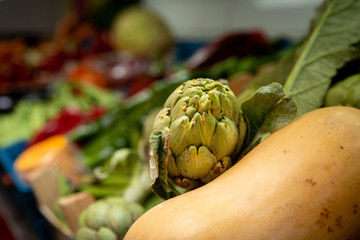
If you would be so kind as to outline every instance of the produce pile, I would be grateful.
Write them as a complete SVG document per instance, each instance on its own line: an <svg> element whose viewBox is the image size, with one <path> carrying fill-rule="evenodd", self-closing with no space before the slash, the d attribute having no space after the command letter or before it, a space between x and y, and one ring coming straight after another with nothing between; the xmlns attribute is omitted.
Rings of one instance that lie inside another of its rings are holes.
<svg viewBox="0 0 360 240"><path fill-rule="evenodd" d="M59 187L58 199L84 193L92 197L91 203L84 207L76 220L75 228L61 209L61 201L54 202L51 209L66 228L71 228L76 240L101 239L297 239L357 239L360 235L358 209L360 202L359 190L360 131L360 53L360 2L348 0L324 0L310 25L308 34L302 41L294 43L280 39L270 40L261 32L234 32L217 38L201 47L184 61L169 65L168 58L172 39L168 32L158 43L165 48L150 48L157 51L143 57L150 47L142 44L133 55L116 54L112 51L79 60L59 77L72 80L51 83L51 96L46 100L21 100L12 111L0 117L0 127L5 136L0 141L4 147L20 140L26 141L26 147L14 164L18 173L30 183L41 172L55 166L61 171L55 176ZM126 67L128 76L120 81L106 74ZM133 48L126 39L117 39L118 52ZM99 59L105 60L105 70L95 70ZM116 23L121 30L120 16ZM134 14L131 7L126 16ZM122 38L118 31L115 38ZM131 81L131 90L126 88Z"/></svg>

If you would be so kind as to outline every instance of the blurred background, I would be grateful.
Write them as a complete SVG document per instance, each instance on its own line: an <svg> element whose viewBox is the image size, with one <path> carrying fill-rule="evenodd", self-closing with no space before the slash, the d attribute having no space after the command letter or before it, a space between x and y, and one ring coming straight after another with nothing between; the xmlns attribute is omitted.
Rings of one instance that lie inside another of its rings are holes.
<svg viewBox="0 0 360 240"><path fill-rule="evenodd" d="M166 21L173 33L176 39L183 41L190 40L207 40L229 31L234 30L247 30L255 28L264 30L269 36L274 37L285 36L293 38L299 38L304 36L308 29L308 22L314 14L315 7L322 1L318 0L226 0L221 2L214 0L199 0L193 1L189 0L179 1L171 0L167 1L163 0L141 0L141 4L155 11ZM85 14L90 10L95 11L105 5L110 5L111 1L107 0L103 1L98 0L86 1L68 1L54 0L50 1L40 0L27 1L23 0L0 0L0 32L2 36L17 36L18 34L32 36L51 36L54 32L55 27L59 20L70 10L78 10ZM122 3L111 3L115 6L121 7L123 2L132 2L130 1L113 1ZM110 11L114 12L115 8Z"/></svg>
<svg viewBox="0 0 360 240"><path fill-rule="evenodd" d="M81 158L78 163L87 169L92 179L96 178L91 171L100 166L106 166L118 149L136 149L138 159L146 159L144 138L148 137L146 122L152 111L162 105L169 94L183 81L196 77L209 77L215 79L226 79L234 92L238 95L254 75L271 67L285 51L305 38L317 6L323 1L315 0L164 0L0 0L0 207L0 240L25 239L71 239L68 224L63 231L51 219L60 218L58 210L39 201L48 189L34 189L26 178L28 171L41 166L41 158L46 152L29 153L31 147L56 135L66 136L71 145L75 145ZM108 195L98 188L107 189L106 183L96 179L96 187L87 181L78 182L76 177L64 174L67 180L66 192L57 193L56 197L85 190L98 199ZM59 238L53 234L54 229L69 238ZM38 208L44 204L51 210L50 214ZM132 178L129 168L124 170L127 178ZM22 154L24 163L15 165Z"/></svg>

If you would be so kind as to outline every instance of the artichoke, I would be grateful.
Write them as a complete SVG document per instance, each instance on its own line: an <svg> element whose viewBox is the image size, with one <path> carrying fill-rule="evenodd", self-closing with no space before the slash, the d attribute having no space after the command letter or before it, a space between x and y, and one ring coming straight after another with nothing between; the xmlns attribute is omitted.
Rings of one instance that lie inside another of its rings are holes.
<svg viewBox="0 0 360 240"><path fill-rule="evenodd" d="M325 100L325 106L349 106L357 108L360 108L360 74L355 74L339 82L333 86L331 87L327 93Z"/></svg>
<svg viewBox="0 0 360 240"><path fill-rule="evenodd" d="M183 191L194 189L211 181L230 168L240 151L247 133L247 123L244 116L240 110L240 106L235 95L225 83L205 78L200 78L187 81L176 89L168 98L155 119L152 133L150 137L150 166L153 191L161 197L166 199L178 195Z"/></svg>
<svg viewBox="0 0 360 240"><path fill-rule="evenodd" d="M138 203L127 201L120 197L111 197L99 200L98 200L92 204L82 212L79 218L79 226L76 235L76 240L113 240L122 239L134 221L145 212L144 208Z"/></svg>

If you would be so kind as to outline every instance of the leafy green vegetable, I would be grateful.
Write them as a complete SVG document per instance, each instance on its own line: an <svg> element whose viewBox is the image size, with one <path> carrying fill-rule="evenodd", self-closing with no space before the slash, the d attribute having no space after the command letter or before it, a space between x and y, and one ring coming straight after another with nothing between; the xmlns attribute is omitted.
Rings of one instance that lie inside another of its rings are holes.
<svg viewBox="0 0 360 240"><path fill-rule="evenodd" d="M114 152L111 157L101 165L97 166L91 173L84 177L79 187L79 190L89 192L97 198L101 198L109 196L121 196L125 199L131 202L137 202L142 203L151 195L149 169L148 165L139 155L136 149L128 148L123 148Z"/></svg>
<svg viewBox="0 0 360 240"><path fill-rule="evenodd" d="M298 106L298 116L322 106L325 95L331 83L331 78L336 75L337 70L344 65L347 61L351 60L355 51L354 44L360 41L360 1L354 0L327 0L320 10L322 14L315 21L316 24L304 45L301 53L285 83L284 90L287 96L293 98L296 102Z"/></svg>
<svg viewBox="0 0 360 240"><path fill-rule="evenodd" d="M324 102L324 98L333 78L341 67L347 62L358 56L358 52L355 46L360 40L360 13L360 1L352 0L326 0L320 7L317 14L313 20L310 34L305 40L305 42L293 49L269 72L257 76L252 82L247 90L238 97L240 102L244 101L260 87L268 84L271 82L276 82L283 84L285 94L294 99L298 106L298 116L322 106Z"/></svg>
<svg viewBox="0 0 360 240"><path fill-rule="evenodd" d="M257 91L260 87L268 85L274 82L279 83L283 85L285 83L286 79L294 65L298 54L299 49L295 45L291 49L287 49L283 54L283 56L275 66L270 70L266 72L256 75L254 79L250 83L248 87L238 97L239 102L241 103L243 102L253 95L255 91Z"/></svg>
<svg viewBox="0 0 360 240"><path fill-rule="evenodd" d="M0 146L6 146L18 141L26 141L37 131L51 118L53 117L65 107L71 106L75 106L84 111L88 110L95 105L101 105L108 108L112 108L117 102L117 97L115 93L97 88L88 84L74 83L60 81L56 81L52 87L54 91L50 99L43 100L32 100L28 99L19 102L12 113L0 115L0 131L2 135L0 139Z"/></svg>

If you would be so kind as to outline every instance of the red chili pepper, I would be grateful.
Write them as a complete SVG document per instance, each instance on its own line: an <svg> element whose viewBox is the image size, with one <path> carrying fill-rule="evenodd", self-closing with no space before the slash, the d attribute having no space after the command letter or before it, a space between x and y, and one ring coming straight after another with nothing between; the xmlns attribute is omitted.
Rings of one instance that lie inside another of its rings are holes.
<svg viewBox="0 0 360 240"><path fill-rule="evenodd" d="M42 127L40 131L35 134L28 143L27 146L28 147L40 141L52 136L59 134L65 134L82 124L87 123L93 120L97 119L106 113L106 109L101 106L95 106L92 110L86 113L81 112L78 108L66 108L59 113L59 114L49 121Z"/></svg>

